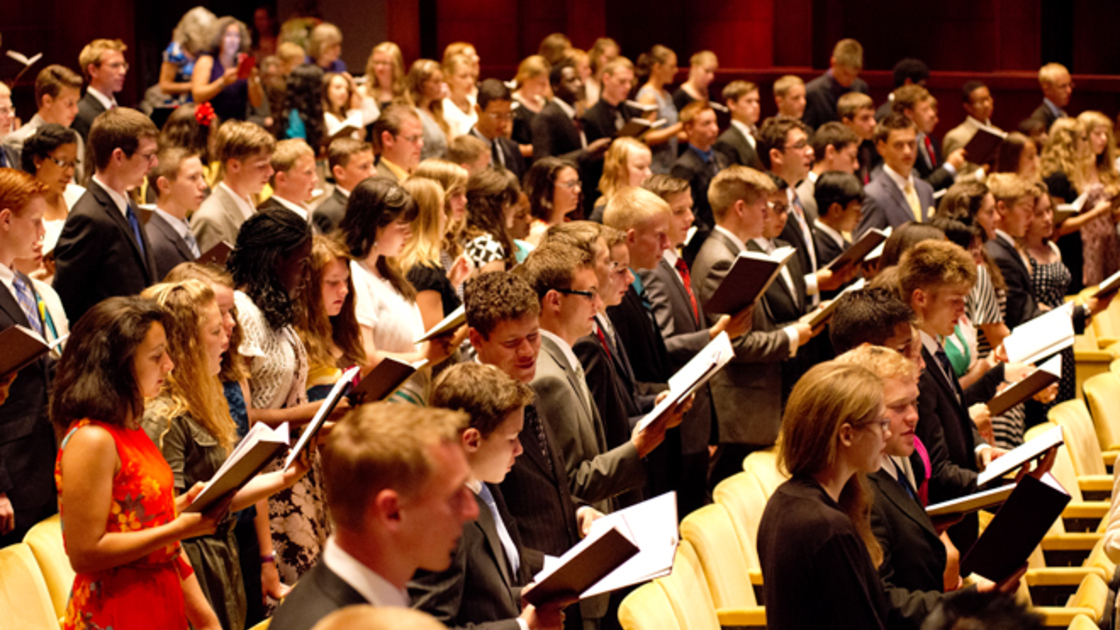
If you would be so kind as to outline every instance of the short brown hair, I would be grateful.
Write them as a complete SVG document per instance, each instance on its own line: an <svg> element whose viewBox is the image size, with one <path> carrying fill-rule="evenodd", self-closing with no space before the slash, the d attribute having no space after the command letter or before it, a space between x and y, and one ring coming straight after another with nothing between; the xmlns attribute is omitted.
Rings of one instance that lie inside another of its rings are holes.
<svg viewBox="0 0 1120 630"><path fill-rule="evenodd" d="M760 91L758 86L752 82L741 80L735 80L728 84L722 91L722 96L725 102L737 101L744 97L752 92Z"/></svg>
<svg viewBox="0 0 1120 630"><path fill-rule="evenodd" d="M876 144L880 142L887 142L891 131L911 129L916 129L916 124L904 115L898 112L892 112L876 124L873 133L873 140Z"/></svg>
<svg viewBox="0 0 1120 630"><path fill-rule="evenodd" d="M232 120L223 123L216 133L216 150L223 172L228 159L243 160L261 153L272 153L276 147L276 139L262 127L254 123L243 121Z"/></svg>
<svg viewBox="0 0 1120 630"><path fill-rule="evenodd" d="M710 110L714 111L710 103L706 100L698 100L690 103L680 110L679 121L686 127L690 127L703 112Z"/></svg>
<svg viewBox="0 0 1120 630"><path fill-rule="evenodd" d="M831 121L822 125L812 134L810 144L814 151L814 163L819 163L824 159L826 147L831 146L839 152L850 145L858 145L861 141L854 131L841 123L835 121Z"/></svg>
<svg viewBox="0 0 1120 630"><path fill-rule="evenodd" d="M988 177L987 185L994 198L998 201L1002 201L1007 205L1013 204L1023 197L1036 197L1040 194L1038 189L1030 182L1015 173L994 173Z"/></svg>
<svg viewBox="0 0 1120 630"><path fill-rule="evenodd" d="M936 103L931 94L925 87L915 84L911 84L899 88L893 91L892 111L902 113L907 109L912 110L921 102L932 99Z"/></svg>
<svg viewBox="0 0 1120 630"><path fill-rule="evenodd" d="M770 177L764 173L751 168L739 165L732 165L722 171L713 178L708 190L708 199L712 209L714 218L718 221L723 219L729 209L740 199L749 204L777 190L776 186Z"/></svg>
<svg viewBox="0 0 1120 630"><path fill-rule="evenodd" d="M842 354L835 359L837 363L849 363L862 366L868 369L882 380L891 379L918 380L919 372L917 365L896 350L879 345L864 344L856 347Z"/></svg>
<svg viewBox="0 0 1120 630"><path fill-rule="evenodd" d="M538 299L542 299L550 290L566 290L570 289L577 273L584 268L589 268L593 260L592 256L585 250L562 243L553 242L541 246L532 251L516 271L524 279L537 295Z"/></svg>
<svg viewBox="0 0 1120 630"><path fill-rule="evenodd" d="M123 52L127 50L127 46L119 39L96 39L84 46L79 55L79 62L83 75L88 82L91 78L88 69L89 65L100 66L102 54L109 51Z"/></svg>
<svg viewBox="0 0 1120 630"><path fill-rule="evenodd" d="M373 124L372 129L374 146L380 149L382 148L381 136L384 132L388 132L394 137L398 136L406 118L420 122L419 117L411 107L401 104L393 104L381 111L380 115Z"/></svg>
<svg viewBox="0 0 1120 630"><path fill-rule="evenodd" d="M433 385L430 401L432 407L456 410L466 413L469 417L469 426L478 430L484 439L489 437L510 414L533 402L536 397L529 386L512 378L494 366L473 362L463 362L448 368L438 376Z"/></svg>
<svg viewBox="0 0 1120 630"><path fill-rule="evenodd" d="M860 43L854 39L849 38L838 41L833 50L831 58L835 59L837 64L857 71L862 70L863 64L863 49Z"/></svg>
<svg viewBox="0 0 1120 630"><path fill-rule="evenodd" d="M322 52L322 49L333 44L341 44L343 40L342 31L335 25L328 22L322 22L314 27L310 33L307 42L307 53L313 59L317 59Z"/></svg>
<svg viewBox="0 0 1120 630"><path fill-rule="evenodd" d="M760 126L757 138L757 154L762 164L768 169L772 167L770 151L775 149L782 153L786 150L786 143L792 130L799 129L806 133L807 139L812 136L812 129L800 120L785 115L778 115L765 119Z"/></svg>
<svg viewBox="0 0 1120 630"><path fill-rule="evenodd" d="M540 240L539 245L543 245L547 243L559 243L583 250L593 259L599 246L598 240L602 237L603 225L592 221L581 220L561 223L550 226Z"/></svg>
<svg viewBox="0 0 1120 630"><path fill-rule="evenodd" d="M487 144L481 139L469 134L464 134L456 137L449 142L446 159L456 164L471 164L480 158L480 156L489 151Z"/></svg>
<svg viewBox="0 0 1120 630"><path fill-rule="evenodd" d="M370 143L359 141L349 137L340 137L331 141L327 148L328 168L333 171L334 166L339 166L343 168L347 166L351 157L359 153L367 151L373 152L373 147Z"/></svg>
<svg viewBox="0 0 1120 630"><path fill-rule="evenodd" d="M848 119L854 119L857 114L860 110L866 109L874 111L874 102L869 95L858 92L848 92L840 97L837 103L837 115L841 120Z"/></svg>
<svg viewBox="0 0 1120 630"><path fill-rule="evenodd" d="M942 286L953 285L967 285L969 289L975 284L977 276L977 266L968 252L956 244L943 240L925 240L912 247L902 255L898 266L899 285L905 300L908 304L915 290L934 291Z"/></svg>
<svg viewBox="0 0 1120 630"><path fill-rule="evenodd" d="M274 184L275 173L287 172L293 168L298 160L307 155L315 156L315 151L302 139L295 138L278 141L270 159L270 165L274 172L272 179Z"/></svg>
<svg viewBox="0 0 1120 630"><path fill-rule="evenodd" d="M784 75L775 81L773 88L773 92L775 96L784 98L791 87L798 85L804 85L804 81L800 78L794 75Z"/></svg>
<svg viewBox="0 0 1120 630"><path fill-rule="evenodd" d="M38 73L35 83L35 102L38 107L42 107L42 100L43 96L49 96L53 99L57 99L64 88L80 90L83 84L81 77L68 68L57 64L48 66Z"/></svg>
<svg viewBox="0 0 1120 630"><path fill-rule="evenodd" d="M47 187L30 174L14 169L0 169L0 210L9 209L18 216L34 197L46 195L48 191Z"/></svg>
<svg viewBox="0 0 1120 630"><path fill-rule="evenodd" d="M640 187L649 191L667 201L669 196L686 192L690 190L691 185L688 180L664 174L655 174L642 183Z"/></svg>
<svg viewBox="0 0 1120 630"><path fill-rule="evenodd" d="M172 147L161 147L156 155L157 163L150 171L148 177L149 189L158 194L159 190L157 182L161 176L171 182L176 181L179 169L183 161L192 157L198 157L197 153L188 148L171 146Z"/></svg>
<svg viewBox="0 0 1120 630"><path fill-rule="evenodd" d="M354 408L338 422L321 448L323 479L327 503L333 519L339 526L359 531L364 527L367 501L382 490L392 489L405 496L415 495L428 481L435 467L429 450L443 444L457 444L460 432L467 424L466 414L445 409L379 402Z"/></svg>
<svg viewBox="0 0 1120 630"><path fill-rule="evenodd" d="M130 158L138 149L140 140L144 138L158 140L159 131L151 119L140 112L131 108L117 107L104 112L94 119L88 138L88 146L93 158L97 170L103 170L108 166L114 150L119 148Z"/></svg>
<svg viewBox="0 0 1120 630"><path fill-rule="evenodd" d="M467 282L464 288L464 304L467 326L477 330L485 340L501 322L521 319L526 316L538 316L540 311L539 300L525 280L511 272L503 271L483 273Z"/></svg>
<svg viewBox="0 0 1120 630"><path fill-rule="evenodd" d="M634 71L635 67L632 61L621 55L609 61L604 65L602 72L603 75L609 74L613 76L619 69L627 69Z"/></svg>

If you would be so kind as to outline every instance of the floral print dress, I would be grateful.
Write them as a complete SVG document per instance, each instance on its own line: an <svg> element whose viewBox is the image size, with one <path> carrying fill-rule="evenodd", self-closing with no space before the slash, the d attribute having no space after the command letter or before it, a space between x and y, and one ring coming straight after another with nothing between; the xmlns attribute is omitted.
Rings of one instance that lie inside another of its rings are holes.
<svg viewBox="0 0 1120 630"><path fill-rule="evenodd" d="M63 630L125 630L136 628L187 629L187 623L181 579L191 576L191 567L181 558L179 543L165 546L140 559L107 570L76 574L65 616ZM173 473L159 450L142 429L121 427L85 419L72 423L57 456L55 470L56 487L61 498L63 486L62 456L71 435L84 426L98 426L113 436L121 466L112 482L112 502L106 529L106 533L124 533L165 525L176 518Z"/></svg>

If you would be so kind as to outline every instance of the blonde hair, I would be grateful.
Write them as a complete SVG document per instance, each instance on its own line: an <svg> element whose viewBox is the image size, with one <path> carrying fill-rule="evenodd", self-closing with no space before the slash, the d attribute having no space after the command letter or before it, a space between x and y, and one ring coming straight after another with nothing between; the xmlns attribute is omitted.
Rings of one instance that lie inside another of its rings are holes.
<svg viewBox="0 0 1120 630"><path fill-rule="evenodd" d="M1106 196L1113 197L1120 191L1120 173L1116 168L1117 150L1113 122L1101 112L1089 110L1083 112L1077 116L1077 120L1082 126L1086 136L1090 136L1094 130L1101 127L1105 129L1107 138L1104 152L1098 155L1092 155L1091 143L1086 141L1086 173L1091 172L1091 168L1096 170L1099 180L1104 187Z"/></svg>
<svg viewBox="0 0 1120 630"><path fill-rule="evenodd" d="M1038 189L1029 181L1014 173L994 173L987 178L987 185L994 198L998 201L1002 201L1008 205L1014 204L1019 199L1025 197L1038 197Z"/></svg>
<svg viewBox="0 0 1120 630"><path fill-rule="evenodd" d="M210 372L210 359L202 339L207 307L213 305L217 309L214 291L202 281L191 279L176 283L160 283L146 289L141 295L158 303L165 315L163 321L167 339L167 351L176 368L165 377L158 402L154 402L159 414L169 419L169 424L187 414L218 441L219 446L228 453L236 441L236 428L217 375ZM237 351L231 347L228 351Z"/></svg>
<svg viewBox="0 0 1120 630"><path fill-rule="evenodd" d="M295 138L278 141L270 159L270 165L274 172L272 177L273 181L276 173L289 172L303 156L314 156L316 152L302 139Z"/></svg>
<svg viewBox="0 0 1120 630"><path fill-rule="evenodd" d="M466 49L474 50L477 56L477 50L473 44L463 41L457 41L449 44L445 47L443 57L443 62L445 65L455 56L466 56Z"/></svg>
<svg viewBox="0 0 1120 630"><path fill-rule="evenodd" d="M1038 75L1038 79L1041 86L1052 85L1060 74L1069 74L1068 69L1062 64L1052 62L1042 66L1039 71Z"/></svg>
<svg viewBox="0 0 1120 630"><path fill-rule="evenodd" d="M551 65L542 55L531 55L520 62L514 81L519 88L527 81L544 75L548 75L551 69Z"/></svg>
<svg viewBox="0 0 1120 630"><path fill-rule="evenodd" d="M391 489L406 497L415 496L428 481L436 466L431 450L442 445L458 445L460 432L469 424L466 414L456 411L409 405L380 402L361 406L351 411L335 425L321 450L323 480L327 503L334 523L340 527L360 531L365 527L367 502L383 490Z"/></svg>
<svg viewBox="0 0 1120 630"><path fill-rule="evenodd" d="M861 109L868 109L874 111L874 102L870 96L859 92L848 92L840 97L837 104L837 114L841 120L848 118L853 120Z"/></svg>
<svg viewBox="0 0 1120 630"><path fill-rule="evenodd" d="M777 190L776 186L768 175L752 168L739 165L732 165L722 171L714 177L707 192L709 203L712 208L714 218L718 221L723 219L727 212L739 199L749 204Z"/></svg>
<svg viewBox="0 0 1120 630"><path fill-rule="evenodd" d="M462 253L462 245L460 241L460 237L465 227L467 217L466 212L458 222L452 221L450 203L453 196L460 193L465 194L469 177L468 171L460 165L446 160L435 158L429 158L421 162L412 174L410 178L425 178L437 182L443 189L445 202L444 211L450 219L441 249L453 258Z"/></svg>
<svg viewBox="0 0 1120 630"><path fill-rule="evenodd" d="M1086 132L1079 118L1063 117L1055 121L1050 128L1046 142L1041 151L1041 172L1044 177L1056 172L1061 172L1067 175L1076 188L1082 188L1087 182L1087 175L1085 171L1086 161L1083 154L1088 153L1086 143L1080 139Z"/></svg>
<svg viewBox="0 0 1120 630"><path fill-rule="evenodd" d="M671 209L668 202L651 192L639 187L624 188L614 194L607 203L603 217L603 224L619 230L626 231L637 228L653 217L660 215L671 215Z"/></svg>
<svg viewBox="0 0 1120 630"><path fill-rule="evenodd" d="M437 62L430 59L418 59L412 65L406 77L406 84L407 88L406 95L408 102L412 107L418 108L422 98L423 84L433 76L436 71L442 72L442 66ZM450 127L443 116L442 103L441 99L432 99L427 108L444 134L450 136Z"/></svg>
<svg viewBox="0 0 1120 630"><path fill-rule="evenodd" d="M322 22L312 29L308 38L307 45L307 52L310 57L317 62L318 58L326 47L337 44L341 44L343 40L342 31L335 25L328 22Z"/></svg>
<svg viewBox="0 0 1120 630"><path fill-rule="evenodd" d="M607 200L618 191L629 186L629 163L636 152L643 151L649 155L650 151L647 145L633 138L623 137L614 140L608 150L604 159L603 174L599 183L599 190Z"/></svg>
<svg viewBox="0 0 1120 630"><path fill-rule="evenodd" d="M411 238L404 245L397 261L402 270L406 272L418 264L442 270L440 259L441 243L444 235L440 232L441 215L444 211L444 193L440 184L431 179L412 176L402 182L402 186L416 201L419 211L416 219L412 224Z"/></svg>
<svg viewBox="0 0 1120 630"><path fill-rule="evenodd" d="M886 347L868 344L863 344L835 358L836 362L863 366L882 380L892 379L905 380L917 380L920 374L917 365L897 351Z"/></svg>
<svg viewBox="0 0 1120 630"><path fill-rule="evenodd" d="M195 56L205 51L211 43L209 37L211 24L217 19L216 15L204 7L196 6L185 13L176 26L172 34L172 41L176 42L187 52Z"/></svg>
<svg viewBox="0 0 1120 630"><path fill-rule="evenodd" d="M718 59L715 53L709 50L704 50L693 54L690 58L690 67L702 67L708 64L718 64Z"/></svg>
<svg viewBox="0 0 1120 630"><path fill-rule="evenodd" d="M784 98L791 87L798 85L804 86L804 81L800 78L794 75L784 75L775 81L773 88L773 92L776 97Z"/></svg>
<svg viewBox="0 0 1120 630"><path fill-rule="evenodd" d="M832 57L837 64L857 71L862 70L863 64L863 49L861 45L857 40L848 38L838 41L833 50Z"/></svg>
<svg viewBox="0 0 1120 630"><path fill-rule="evenodd" d="M882 382L873 372L859 365L836 361L830 361L813 366L794 386L784 412L778 444L778 464L790 474L798 476L813 476L837 465L839 458L839 434L845 423L858 430L879 421L883 392ZM849 478L841 492L839 504L860 536L874 564L878 566L883 560L882 550L871 530L870 522L871 496L863 473L858 472Z"/></svg>
<svg viewBox="0 0 1120 630"><path fill-rule="evenodd" d="M394 99L403 98L406 93L406 74L404 66L403 55L398 45L393 42L386 41L380 43L373 48L367 60L366 67L366 86L371 89L380 89L373 66L374 55L378 53L385 53L391 58L392 72L390 90Z"/></svg>
<svg viewBox="0 0 1120 630"><path fill-rule="evenodd" d="M96 39L84 46L79 55L79 62L83 76L87 82L91 80L88 68L92 65L100 67L101 57L105 52L114 51L123 53L128 49L121 39Z"/></svg>
<svg viewBox="0 0 1120 630"><path fill-rule="evenodd" d="M277 48L277 56L284 62L289 64L293 67L301 64L304 60L306 56L306 51L300 45L293 42L281 42Z"/></svg>
<svg viewBox="0 0 1120 630"><path fill-rule="evenodd" d="M212 286L222 286L232 291L236 289L232 276L224 269L211 264L201 264L193 262L186 262L175 266L164 278L162 282L171 283L176 283L191 279L198 280ZM237 307L234 303L231 310L231 314L235 322L235 326L230 336L230 348L235 351L228 351L223 355L222 370L219 375L220 380L228 382L235 382L248 377L249 373L244 357L236 349L240 347L242 339L242 327L237 323L238 315Z"/></svg>

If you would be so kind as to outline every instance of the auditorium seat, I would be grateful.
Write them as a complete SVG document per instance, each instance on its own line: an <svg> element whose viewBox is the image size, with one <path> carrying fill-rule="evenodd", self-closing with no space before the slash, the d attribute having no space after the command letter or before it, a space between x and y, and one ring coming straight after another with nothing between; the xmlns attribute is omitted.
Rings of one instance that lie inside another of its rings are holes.
<svg viewBox="0 0 1120 630"><path fill-rule="evenodd" d="M677 622L676 615L666 593L660 584L656 582L650 582L639 587L626 596L620 604L618 614L620 624L624 630L684 630Z"/></svg>
<svg viewBox="0 0 1120 630"><path fill-rule="evenodd" d="M1111 495L1112 477L1108 472L1106 465L1113 463L1114 458L1107 462L1098 440L1088 408L1083 400L1069 400L1054 406L1047 414L1051 422L1062 426L1065 443L1071 455L1081 491L1089 499L1103 499Z"/></svg>
<svg viewBox="0 0 1120 630"><path fill-rule="evenodd" d="M761 485L766 497L771 496L776 489L790 477L780 470L778 465L776 447L766 450L753 452L745 458L743 466L745 471L755 477Z"/></svg>
<svg viewBox="0 0 1120 630"><path fill-rule="evenodd" d="M765 626L765 617L761 610L756 607L749 609L727 609L717 612L704 572L696 552L689 540L682 540L675 555L672 573L668 576L657 580L664 589L682 630L710 630L724 626L756 628Z"/></svg>
<svg viewBox="0 0 1120 630"><path fill-rule="evenodd" d="M767 498L758 482L753 476L744 472L731 476L718 484L713 493L714 501L725 508L739 538L741 547L747 558L748 563L747 570L752 585L759 588L762 583L761 567L757 552L757 534L759 525L765 506ZM756 588L756 600L762 591Z"/></svg>
<svg viewBox="0 0 1120 630"><path fill-rule="evenodd" d="M1110 451L1114 462L1116 452L1120 450L1120 376L1111 371L1090 378L1083 385L1085 397L1091 416L1100 447L1105 453L1107 463Z"/></svg>
<svg viewBox="0 0 1120 630"><path fill-rule="evenodd" d="M755 598L748 569L751 563L748 553L744 550L727 509L718 502L698 509L685 518L681 525L682 538L692 544L702 566L717 613L729 609L757 609L760 614L762 610Z"/></svg>
<svg viewBox="0 0 1120 630"><path fill-rule="evenodd" d="M34 525L24 537L24 541L31 549L44 578L56 616L63 618L75 575L65 550L62 535L60 517L56 515Z"/></svg>
<svg viewBox="0 0 1120 630"><path fill-rule="evenodd" d="M0 549L0 619L4 628L36 630L56 630L60 627L47 586L31 549L27 544L20 543Z"/></svg>
<svg viewBox="0 0 1120 630"><path fill-rule="evenodd" d="M1068 630L1099 630L1099 626L1087 615L1078 613L1068 627Z"/></svg>
<svg viewBox="0 0 1120 630"><path fill-rule="evenodd" d="M271 619L266 619L253 627L251 630L266 630L269 626Z"/></svg>

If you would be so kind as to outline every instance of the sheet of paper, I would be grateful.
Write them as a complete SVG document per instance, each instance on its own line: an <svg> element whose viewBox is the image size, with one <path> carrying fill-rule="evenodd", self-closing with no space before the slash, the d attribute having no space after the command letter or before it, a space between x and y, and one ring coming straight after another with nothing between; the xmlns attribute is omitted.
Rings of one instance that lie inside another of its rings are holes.
<svg viewBox="0 0 1120 630"><path fill-rule="evenodd" d="M630 533L630 539L640 548L639 552L582 594L584 598L613 591L628 586L666 575L671 571L674 555L679 542L676 495L674 491L659 496L603 517L595 521L592 528L607 528L623 523L628 527L619 530Z"/></svg>

